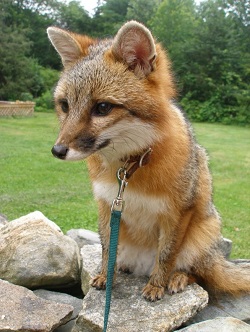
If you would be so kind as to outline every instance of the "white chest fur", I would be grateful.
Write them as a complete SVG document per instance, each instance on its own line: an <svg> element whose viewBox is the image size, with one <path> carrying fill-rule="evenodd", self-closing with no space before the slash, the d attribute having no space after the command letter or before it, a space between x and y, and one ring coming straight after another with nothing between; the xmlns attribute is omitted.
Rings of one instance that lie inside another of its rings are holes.
<svg viewBox="0 0 250 332"><path fill-rule="evenodd" d="M128 184L125 190L124 194L125 208L123 212L123 219L128 225L132 224L134 228L139 222L141 229L141 219L146 227L151 227L147 224L153 224L158 214L166 213L167 206L167 202L165 198L146 194L135 191L130 189ZM116 197L118 193L118 184L112 183L98 182L94 182L93 185L94 194L97 199L103 199L111 206L112 202Z"/></svg>
<svg viewBox="0 0 250 332"><path fill-rule="evenodd" d="M125 222L129 232L132 237L134 233L140 234L144 233L146 239L156 233L156 225L158 214L166 213L167 209L167 202L165 198L146 194L131 190L128 185L124 193L125 207L122 216L123 221ZM149 275L152 269L156 253L156 248L150 249L141 248L139 243L135 246L120 243L117 261L118 265L127 267L135 272L136 274ZM94 182L93 185L94 194L97 199L103 199L111 206L113 199L116 198L118 191L118 184L114 183Z"/></svg>

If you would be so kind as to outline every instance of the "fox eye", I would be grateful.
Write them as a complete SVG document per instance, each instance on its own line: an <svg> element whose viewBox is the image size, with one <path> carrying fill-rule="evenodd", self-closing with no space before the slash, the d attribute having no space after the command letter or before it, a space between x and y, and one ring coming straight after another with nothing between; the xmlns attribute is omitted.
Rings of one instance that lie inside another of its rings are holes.
<svg viewBox="0 0 250 332"><path fill-rule="evenodd" d="M60 101L60 105L62 110L64 113L68 113L69 112L69 108L68 101L65 99L61 99Z"/></svg>
<svg viewBox="0 0 250 332"><path fill-rule="evenodd" d="M92 114L95 116L105 116L109 114L112 110L114 106L113 104L106 102L100 102L102 103L97 103L94 107L92 111Z"/></svg>

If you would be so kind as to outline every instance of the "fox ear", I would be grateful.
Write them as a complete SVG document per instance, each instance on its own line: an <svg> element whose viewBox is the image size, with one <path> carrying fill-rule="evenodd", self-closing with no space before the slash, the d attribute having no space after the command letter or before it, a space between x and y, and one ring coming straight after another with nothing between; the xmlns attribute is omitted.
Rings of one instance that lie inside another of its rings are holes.
<svg viewBox="0 0 250 332"><path fill-rule="evenodd" d="M81 57L88 55L87 49L94 41L86 36L83 36L68 32L62 29L55 27L49 27L47 30L48 36L52 44L61 57L64 68L73 63Z"/></svg>
<svg viewBox="0 0 250 332"><path fill-rule="evenodd" d="M150 31L143 25L135 21L130 21L121 27L114 39L112 49L113 53L117 59L125 62L128 66L135 74L137 76L141 78L146 76L152 72L154 63L156 56L156 50L154 40Z"/></svg>

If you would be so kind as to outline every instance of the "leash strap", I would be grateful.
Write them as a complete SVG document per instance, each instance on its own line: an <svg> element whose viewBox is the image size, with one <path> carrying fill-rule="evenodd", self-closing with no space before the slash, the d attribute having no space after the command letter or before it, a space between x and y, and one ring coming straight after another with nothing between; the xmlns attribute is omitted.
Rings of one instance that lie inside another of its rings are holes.
<svg viewBox="0 0 250 332"><path fill-rule="evenodd" d="M107 272L106 293L105 309L104 318L104 323L103 332L106 332L107 328L109 314L111 302L111 297L113 280L116 261L116 257L118 242L119 233L119 229L121 217L121 211L117 211L113 210L111 213L110 228L111 226L110 241L109 252L108 267Z"/></svg>
<svg viewBox="0 0 250 332"><path fill-rule="evenodd" d="M113 283L117 252L119 233L120 224L122 212L124 207L123 194L126 187L128 183L126 180L140 167L144 166L148 163L151 152L151 147L141 156L138 157L137 155L135 159L128 159L122 167L118 169L117 174L117 178L119 185L119 189L117 197L113 201L111 208L110 231L110 237L109 252L107 272L106 291L105 307L103 332L106 332L107 330L108 321L111 303L112 287ZM132 166L127 170L127 166L132 164Z"/></svg>
<svg viewBox="0 0 250 332"><path fill-rule="evenodd" d="M113 201L111 208L110 231L110 237L109 252L107 272L106 291L105 309L104 316L104 323L103 332L106 332L108 323L108 320L111 302L112 289L116 260L118 243L120 223L121 219L122 212L124 205L123 196L124 190L127 185L126 176L126 168L123 167L117 170L117 178L119 185L119 189L117 197Z"/></svg>

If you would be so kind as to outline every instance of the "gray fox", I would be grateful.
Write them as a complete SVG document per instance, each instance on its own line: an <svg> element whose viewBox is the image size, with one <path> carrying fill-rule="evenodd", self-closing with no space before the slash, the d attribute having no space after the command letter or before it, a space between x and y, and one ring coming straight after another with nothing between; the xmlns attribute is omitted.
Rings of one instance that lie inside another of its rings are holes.
<svg viewBox="0 0 250 332"><path fill-rule="evenodd" d="M113 39L98 40L53 27L48 28L48 35L53 45L61 57L64 68L54 94L56 108L61 128L58 138L52 150L53 155L64 160L80 160L86 158L94 194L99 206L99 230L102 246L102 270L92 281L92 286L101 289L105 289L110 228L109 224L111 204L117 193L116 171L128 159L136 160L136 156L142 156L150 147L152 150L149 161L145 166L137 169L129 180L124 196L126 203L122 216L120 231L117 264L121 270L149 275L149 281L142 291L145 298L153 302L162 298L166 289L171 294L182 291L188 284L195 281L200 282L212 290L236 294L250 291L250 264L245 263L239 264L228 261L223 257L218 244L221 237L221 221L212 201L212 185L206 152L195 140L191 125L182 112L173 102L176 95L176 91L173 81L170 62L160 43L156 43L150 31L143 25L135 21L130 21L123 25Z"/></svg>

